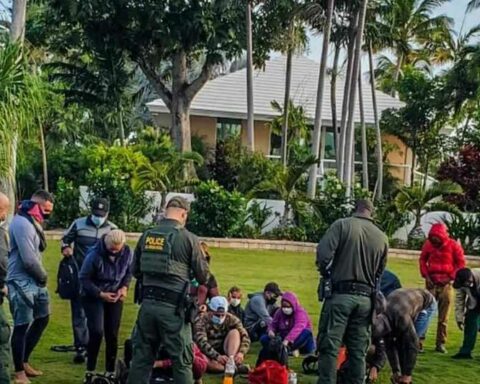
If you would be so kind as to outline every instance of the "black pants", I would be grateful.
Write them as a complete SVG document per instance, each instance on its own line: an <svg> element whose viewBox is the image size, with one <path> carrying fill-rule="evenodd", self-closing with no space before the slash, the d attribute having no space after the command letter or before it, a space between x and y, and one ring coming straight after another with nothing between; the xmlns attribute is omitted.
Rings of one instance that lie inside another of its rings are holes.
<svg viewBox="0 0 480 384"><path fill-rule="evenodd" d="M87 319L87 323L89 334L89 340L87 348L87 371L94 371L96 368L96 364L103 336L105 336L106 347L105 354L105 370L108 372L114 372L118 346L118 336L123 306L123 302L107 303L99 299L83 298L83 304Z"/></svg>

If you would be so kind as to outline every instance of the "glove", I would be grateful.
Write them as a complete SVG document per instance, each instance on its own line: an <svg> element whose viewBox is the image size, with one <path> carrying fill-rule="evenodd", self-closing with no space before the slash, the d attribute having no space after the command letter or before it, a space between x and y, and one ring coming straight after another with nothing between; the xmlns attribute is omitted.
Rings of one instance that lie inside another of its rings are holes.
<svg viewBox="0 0 480 384"><path fill-rule="evenodd" d="M458 325L459 330L463 331L464 329L464 323L462 322L457 322L457 327Z"/></svg>

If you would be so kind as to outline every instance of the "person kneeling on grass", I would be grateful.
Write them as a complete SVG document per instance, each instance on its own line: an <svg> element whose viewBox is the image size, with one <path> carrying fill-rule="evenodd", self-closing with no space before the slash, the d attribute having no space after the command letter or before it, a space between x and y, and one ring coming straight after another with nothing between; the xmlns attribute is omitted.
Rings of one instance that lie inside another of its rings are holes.
<svg viewBox="0 0 480 384"><path fill-rule="evenodd" d="M120 230L113 230L97 242L96 246L90 249L83 264L79 276L81 284L82 300L86 315L89 334L89 340L87 348L87 370L84 383L88 384L92 381L103 336L105 335L106 348L105 353L105 365L107 374L113 378L114 374L118 345L118 337L124 301L127 296L127 291L132 277L131 268L133 256L126 242L125 233Z"/></svg>
<svg viewBox="0 0 480 384"><path fill-rule="evenodd" d="M243 292L242 291L239 287L235 286L234 286L228 291L228 295L227 297L229 305L229 307L228 312L237 317L243 324L244 316L245 312L241 305L241 301L243 296Z"/></svg>
<svg viewBox="0 0 480 384"><path fill-rule="evenodd" d="M474 269L464 268L457 272L453 286L456 290L455 311L456 322L460 330L464 331L463 343L459 352L451 357L454 359L472 359L472 352L475 346L476 341L479 328L480 314L480 269Z"/></svg>
<svg viewBox="0 0 480 384"><path fill-rule="evenodd" d="M207 370L212 373L217 373L224 372L229 357L233 357L237 368L237 373L248 373L248 366L243 365L245 355L248 351L250 346L250 339L247 332L238 318L228 312L228 302L226 298L218 296L211 299L209 305L209 311L200 315L196 320L194 324L194 339L203 354L205 354L209 360Z"/></svg>
<svg viewBox="0 0 480 384"><path fill-rule="evenodd" d="M268 328L268 334L261 337L261 341L263 348L260 354L266 354L270 339L279 336L283 339L283 344L289 349L293 356L297 357L301 354L309 354L315 351L315 343L312 331L312 325L306 310L301 306L297 297L293 292L286 292L282 295L281 304L281 308L275 314L271 323Z"/></svg>

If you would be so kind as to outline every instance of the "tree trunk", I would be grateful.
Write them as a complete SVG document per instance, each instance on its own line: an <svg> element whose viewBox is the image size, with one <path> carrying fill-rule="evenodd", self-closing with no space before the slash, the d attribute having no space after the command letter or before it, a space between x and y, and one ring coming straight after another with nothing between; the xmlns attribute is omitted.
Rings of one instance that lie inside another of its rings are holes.
<svg viewBox="0 0 480 384"><path fill-rule="evenodd" d="M122 107L119 106L117 110L117 115L119 127L120 141L122 147L125 147L126 144L125 139L125 133L123 117L123 112Z"/></svg>
<svg viewBox="0 0 480 384"><path fill-rule="evenodd" d="M368 0L363 0L359 11L358 26L356 36L354 60L353 64L351 85L350 89L348 121L346 132L345 149L345 156L344 179L346 182L346 193L347 197L350 197L352 193L352 172L354 172L352 161L352 152L354 149L354 117L358 78L359 74L363 34L365 23Z"/></svg>
<svg viewBox="0 0 480 384"><path fill-rule="evenodd" d="M403 63L403 54L399 54L398 57L397 65L396 66L393 79L394 83L394 87L395 86L399 79L401 70ZM392 96L395 97L396 97L396 92L395 88L393 89L392 90Z"/></svg>
<svg viewBox="0 0 480 384"><path fill-rule="evenodd" d="M428 177L429 169L429 162L428 157L425 161L424 173L423 182L423 190L426 190L427 188Z"/></svg>
<svg viewBox="0 0 480 384"><path fill-rule="evenodd" d="M376 94L376 83L374 69L373 54L373 50L372 45L373 44L369 43L368 50L369 61L370 79L372 96L372 100L374 116L376 136L376 143L377 173L376 192L374 198L378 201L382 200L383 196L383 155L382 140L379 120L378 109Z"/></svg>
<svg viewBox="0 0 480 384"><path fill-rule="evenodd" d="M12 0L12 19L10 27L10 39L15 42L19 41L23 43L25 32L26 9L27 5L27 0Z"/></svg>
<svg viewBox="0 0 480 384"><path fill-rule="evenodd" d="M286 168L288 163L288 129L289 131L288 122L289 115L290 93L291 86L292 68L293 48L289 45L289 48L287 53L286 68L285 90L284 103L282 131L281 153L283 166Z"/></svg>
<svg viewBox="0 0 480 384"><path fill-rule="evenodd" d="M347 115L349 107L349 97L352 78L353 65L355 42L356 27L358 23L359 14L357 11L350 28L347 55L347 67L342 105L342 109L339 144L337 148L337 174L339 179L344 182L343 177L345 162L345 153L346 131Z"/></svg>
<svg viewBox="0 0 480 384"><path fill-rule="evenodd" d="M341 48L340 44L336 44L335 48L331 78L331 106L332 122L332 126L334 133L335 143L339 143L339 134L337 118L336 88L338 72L339 59L340 57Z"/></svg>
<svg viewBox="0 0 480 384"><path fill-rule="evenodd" d="M322 109L324 93L324 87L326 74L328 53L334 5L335 0L328 0L327 9L327 16L323 34L323 40L322 55L319 74L317 93L316 108L314 124L314 130L312 140L312 153L317 159L319 156L322 121ZM314 198L316 194L318 163L316 163L310 167L308 186L308 191L307 191L309 198Z"/></svg>
<svg viewBox="0 0 480 384"><path fill-rule="evenodd" d="M254 138L254 115L253 92L253 48L252 35L251 2L250 0L247 0L246 15L247 46L247 115L247 147L252 153L255 149Z"/></svg>
<svg viewBox="0 0 480 384"><path fill-rule="evenodd" d="M40 139L42 155L43 178L43 184L44 190L49 191L48 172L47 153L46 149L44 132L43 127L41 124L39 127Z"/></svg>
<svg viewBox="0 0 480 384"><path fill-rule="evenodd" d="M362 182L363 188L368 190L369 188L368 160L367 135L365 119L364 107L363 92L362 75L361 70L359 71L358 82L359 105L361 124L361 142L362 164Z"/></svg>
<svg viewBox="0 0 480 384"><path fill-rule="evenodd" d="M410 181L410 185L413 186L415 182L415 173L416 157L415 153L412 149L412 155L411 170Z"/></svg>

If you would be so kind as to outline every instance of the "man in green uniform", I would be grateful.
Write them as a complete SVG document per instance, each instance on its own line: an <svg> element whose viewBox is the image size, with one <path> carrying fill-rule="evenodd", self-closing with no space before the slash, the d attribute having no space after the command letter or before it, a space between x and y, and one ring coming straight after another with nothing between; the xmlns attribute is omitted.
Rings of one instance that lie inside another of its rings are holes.
<svg viewBox="0 0 480 384"><path fill-rule="evenodd" d="M187 219L189 204L183 197L175 196L168 202L165 217L158 226L145 232L140 239L135 250L133 272L134 276L142 282L142 301L132 339L133 349L133 356L128 380L128 384L148 384L156 355L161 344L173 362L173 379L176 384L193 384L192 370L193 352L191 326L185 299L190 288L190 281L194 278L201 284L206 283L209 273L208 264L202 252L197 237L184 228Z"/></svg>
<svg viewBox="0 0 480 384"><path fill-rule="evenodd" d="M333 384L337 383L336 372L337 355L342 342L346 345L350 364L346 382L350 384L363 384L365 377L365 358L370 339L370 329L372 318L372 305L377 285L385 267L388 249L387 237L372 221L373 204L368 200L358 200L352 217L335 221L318 244L316 262L321 275L321 296L324 301L319 328L319 384Z"/></svg>
<svg viewBox="0 0 480 384"><path fill-rule="evenodd" d="M9 369L11 357L10 356L10 346L9 342L10 338L10 329L3 306L4 297L6 296L7 291L5 282L6 282L7 269L9 245L8 236L8 232L6 226L6 220L8 215L9 205L9 200L7 196L0 192L0 384L6 384L10 383L10 373Z"/></svg>

